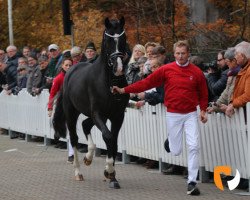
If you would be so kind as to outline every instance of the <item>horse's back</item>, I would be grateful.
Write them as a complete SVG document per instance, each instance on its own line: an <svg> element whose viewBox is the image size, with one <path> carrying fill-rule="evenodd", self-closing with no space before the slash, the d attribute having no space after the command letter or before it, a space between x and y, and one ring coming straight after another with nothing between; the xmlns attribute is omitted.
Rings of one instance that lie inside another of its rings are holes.
<svg viewBox="0 0 250 200"><path fill-rule="evenodd" d="M72 77L73 77L73 79L78 75L82 76L87 73L88 73L89 70L92 64L91 63L81 62L77 64L72 66L67 72L65 76L64 82L67 83L69 82Z"/></svg>
<svg viewBox="0 0 250 200"><path fill-rule="evenodd" d="M109 95L110 91L102 72L100 63L96 59L96 62L92 64L90 63L79 63L76 65L72 66L66 74L63 87L64 93L64 97L65 101L70 102L69 104L73 106L78 112L82 113L87 116L91 116L90 115L94 106L96 109L96 104L102 111L102 107L106 107L105 102L108 102Z"/></svg>

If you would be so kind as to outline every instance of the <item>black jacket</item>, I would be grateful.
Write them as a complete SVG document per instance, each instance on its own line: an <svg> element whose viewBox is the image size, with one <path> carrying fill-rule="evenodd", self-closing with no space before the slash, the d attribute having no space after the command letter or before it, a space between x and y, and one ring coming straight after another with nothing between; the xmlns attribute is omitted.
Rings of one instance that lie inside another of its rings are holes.
<svg viewBox="0 0 250 200"><path fill-rule="evenodd" d="M16 66L12 63L11 62L7 64L7 66L4 71L4 74L6 78L6 83L8 84L8 88L6 89L11 90L13 91L17 85L17 70Z"/></svg>
<svg viewBox="0 0 250 200"><path fill-rule="evenodd" d="M8 59L6 63L8 64L6 65L14 65L17 69L18 65L18 59L22 56L18 53L15 54L17 55L12 56L14 57L8 58Z"/></svg>
<svg viewBox="0 0 250 200"><path fill-rule="evenodd" d="M0 92L3 90L1 86L6 84L6 80L5 76L1 71L0 73Z"/></svg>
<svg viewBox="0 0 250 200"><path fill-rule="evenodd" d="M128 71L126 73L126 79L129 85L133 83L137 82L138 76L138 75L140 71L139 65L135 62L136 63L132 63L128 65Z"/></svg>
<svg viewBox="0 0 250 200"><path fill-rule="evenodd" d="M217 72L208 74L207 77L207 82L209 93L209 102L216 101L219 97L226 87L227 81L228 75L227 77L228 69L229 68L225 68Z"/></svg>
<svg viewBox="0 0 250 200"><path fill-rule="evenodd" d="M156 91L149 92L145 92L145 101L149 103L149 104L153 106L158 104L159 103L163 103L164 101L164 86L162 85L161 87L157 87L156 90Z"/></svg>

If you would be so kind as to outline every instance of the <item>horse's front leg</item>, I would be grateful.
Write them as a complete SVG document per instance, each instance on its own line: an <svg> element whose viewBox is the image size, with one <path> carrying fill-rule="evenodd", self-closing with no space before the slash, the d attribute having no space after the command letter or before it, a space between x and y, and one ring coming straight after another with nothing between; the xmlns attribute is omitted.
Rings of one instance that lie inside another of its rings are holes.
<svg viewBox="0 0 250 200"><path fill-rule="evenodd" d="M94 124L92 119L90 118L85 119L82 123L82 125L83 131L87 139L88 143L88 151L84 158L84 164L88 166L92 163L94 152L96 148L96 146L93 141L91 134L91 130Z"/></svg>
<svg viewBox="0 0 250 200"><path fill-rule="evenodd" d="M121 115L117 116L113 119L111 119L111 134L112 136L110 140L105 141L107 146L108 151L108 155L106 161L106 167L104 173L105 176L110 179L110 185L109 183L110 188L112 188L119 189L120 187L119 183L116 178L115 164L116 154L117 156L118 144L117 146L118 135L123 122L124 116L123 112Z"/></svg>
<svg viewBox="0 0 250 200"><path fill-rule="evenodd" d="M119 189L120 187L119 183L116 178L115 165L115 160L117 155L118 145L117 146L118 135L123 122L124 117L124 113L120 114L122 115L117 116L113 119L111 119L111 130L112 138L105 144L107 144L108 152L108 156L106 160L106 164L107 163L105 171L106 171L106 177L110 178L110 182L109 186L112 188ZM105 175L105 172L104 173Z"/></svg>
<svg viewBox="0 0 250 200"><path fill-rule="evenodd" d="M112 134L109 130L106 125L106 119L100 116L99 113L95 113L93 119L95 123L95 124L102 133L102 135L107 147L107 153L106 164L104 172L104 176L109 179L110 179L110 187L113 188L117 189L120 188L119 184L115 178L116 173L115 170L114 165L114 161L113 152L114 148L117 149L117 142L115 142L116 140Z"/></svg>

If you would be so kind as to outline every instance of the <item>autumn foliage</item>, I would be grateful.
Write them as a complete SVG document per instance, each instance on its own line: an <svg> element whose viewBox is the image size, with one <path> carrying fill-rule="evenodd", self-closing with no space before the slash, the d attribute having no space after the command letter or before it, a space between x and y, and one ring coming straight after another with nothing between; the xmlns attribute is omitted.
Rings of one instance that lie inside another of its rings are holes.
<svg viewBox="0 0 250 200"><path fill-rule="evenodd" d="M64 36L62 20L61 0L21 0L13 0L13 14L14 44L20 48L27 45L33 47L39 48L46 47L51 43L56 43L63 49L71 48L72 42L76 45L80 46L84 48L88 41L94 41L98 49L100 49L103 30L104 30L103 22L105 17L112 17L118 18L123 15L126 20L126 32L131 49L136 43L144 44L149 41L157 42L166 47L168 51L172 51L172 46L174 42L180 39L189 39L195 53L214 51L235 45L238 41L250 39L250 26L249 13L250 9L247 0L243 1L238 0L232 1L223 0L219 1L213 0L207 0L219 10L219 15L217 20L211 23L194 23L190 18L190 8L180 0L139 0L135 1L129 0L98 0L70 0L71 14L71 18L74 23L74 40L69 36ZM5 48L8 44L8 25L7 4L7 0L0 0L0 48Z"/></svg>

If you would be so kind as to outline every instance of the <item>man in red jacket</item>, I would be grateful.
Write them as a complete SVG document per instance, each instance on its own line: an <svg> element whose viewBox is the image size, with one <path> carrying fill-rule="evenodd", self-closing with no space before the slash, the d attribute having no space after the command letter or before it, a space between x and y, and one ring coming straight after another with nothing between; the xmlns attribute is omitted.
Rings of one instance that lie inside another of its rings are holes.
<svg viewBox="0 0 250 200"><path fill-rule="evenodd" d="M200 119L204 124L207 120L206 110L208 102L208 91L205 77L202 71L196 66L190 63L189 62L189 46L187 41L179 41L174 44L174 50L175 62L167 64L159 68L145 79L130 85L124 88L120 88L116 86L113 87L113 93L138 93L152 88L161 86L163 83L165 93L164 100L164 104L167 110L166 114L168 138L165 143L165 149L175 155L180 155L182 148L182 137L184 130L186 134L186 142L188 146L188 184L187 195L199 195L200 192L196 185L197 181L196 182L199 166L199 142L198 121L197 106L200 105Z"/></svg>

